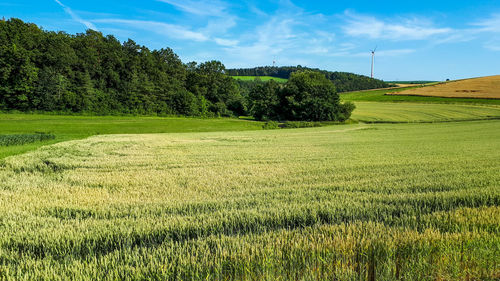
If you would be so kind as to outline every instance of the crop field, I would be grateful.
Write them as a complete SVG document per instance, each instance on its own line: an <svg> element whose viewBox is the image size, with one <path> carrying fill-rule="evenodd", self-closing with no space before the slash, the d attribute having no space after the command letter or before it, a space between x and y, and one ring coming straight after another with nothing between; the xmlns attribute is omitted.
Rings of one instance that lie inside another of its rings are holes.
<svg viewBox="0 0 500 281"><path fill-rule="evenodd" d="M459 104L481 104L500 105L500 99L465 98L435 97L425 96L409 95L403 94L403 91L410 90L411 88L401 88L377 90L363 91L344 93L340 93L341 100L355 102L355 103L368 101L373 102L392 102L396 103L400 102L423 103ZM416 86L412 89L418 88ZM426 87L421 88L425 89Z"/></svg>
<svg viewBox="0 0 500 281"><path fill-rule="evenodd" d="M0 280L105 280L128 279L181 280L499 280L500 270L500 120L425 124L360 124L314 128L262 131L103 135L59 143L0 160Z"/></svg>
<svg viewBox="0 0 500 281"><path fill-rule="evenodd" d="M12 155L18 154L35 149L41 146L58 142L85 138L93 135L106 134L133 134L156 133L202 132L225 131L257 130L262 128L262 124L258 122L226 118L209 119L162 117L145 117L101 116L74 116L54 115L32 114L0 114L0 135L8 135L31 134L41 131L53 135L56 139L51 139L41 142L24 145L16 145L5 147L0 146L0 159Z"/></svg>
<svg viewBox="0 0 500 281"><path fill-rule="evenodd" d="M494 99L500 99L500 76L488 76L490 77L485 77L461 80L444 83L431 86L416 88L400 92L392 93L399 95L408 95L425 96L436 97L459 98L471 98Z"/></svg>
<svg viewBox="0 0 500 281"><path fill-rule="evenodd" d="M271 80L273 80L279 83L285 83L289 80L288 79L280 78L269 76L232 76L234 79L246 81L252 81L256 79L257 78L265 82Z"/></svg>
<svg viewBox="0 0 500 281"><path fill-rule="evenodd" d="M477 120L500 119L500 106L492 105L456 104L447 104L431 103L427 104L404 102L393 103L387 102L356 102L356 109L350 117L358 121L371 123L375 122L384 123L432 122L467 121Z"/></svg>

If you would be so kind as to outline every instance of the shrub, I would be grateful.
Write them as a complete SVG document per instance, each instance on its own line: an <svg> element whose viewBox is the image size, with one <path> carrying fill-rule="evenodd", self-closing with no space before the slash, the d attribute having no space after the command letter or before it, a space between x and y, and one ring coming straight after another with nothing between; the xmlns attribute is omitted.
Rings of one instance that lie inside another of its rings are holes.
<svg viewBox="0 0 500 281"><path fill-rule="evenodd" d="M269 122L264 123L263 128L265 130L267 130L278 129L279 127L278 123L275 121L267 121Z"/></svg>
<svg viewBox="0 0 500 281"><path fill-rule="evenodd" d="M284 128L298 128L315 127L320 127L323 125L319 122L300 121L288 121L284 123L283 123L281 127Z"/></svg>
<svg viewBox="0 0 500 281"><path fill-rule="evenodd" d="M55 139L55 135L46 133L38 132L34 134L22 134L4 135L0 135L0 146L4 146L21 145L35 142L40 141Z"/></svg>

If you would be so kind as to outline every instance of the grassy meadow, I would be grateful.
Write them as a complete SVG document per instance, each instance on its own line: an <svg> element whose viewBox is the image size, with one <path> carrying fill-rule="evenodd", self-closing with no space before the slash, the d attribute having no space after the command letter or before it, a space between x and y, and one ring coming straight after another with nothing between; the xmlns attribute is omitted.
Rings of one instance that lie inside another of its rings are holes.
<svg viewBox="0 0 500 281"><path fill-rule="evenodd" d="M136 134L159 133L204 132L225 131L235 131L258 130L262 129L263 123L245 119L223 118L213 119L162 117L86 116L76 116L33 114L8 114L2 113L0 117L0 159L30 151L42 146L64 141L84 138L95 135L108 134ZM356 121L371 123L441 122L500 119L500 106L488 104L439 104L435 103L429 104L413 103L409 101L396 103L384 102L373 102L355 101L357 109L353 112L352 119ZM48 133L56 137L33 143L18 145L2 146L2 136L25 134L29 137L38 132ZM364 91L363 96L373 95L372 91Z"/></svg>
<svg viewBox="0 0 500 281"><path fill-rule="evenodd" d="M43 132L53 134L56 139L24 145L10 146L0 146L0 159L12 155L23 153L37 148L41 146L58 142L85 138L93 135L108 134L134 134L157 133L201 132L254 130L262 128L262 124L258 122L228 118L206 119L192 118L158 117L136 117L132 116L128 117L118 116L75 116L32 114L5 114L0 114L0 136L4 135L23 134L32 134L36 132Z"/></svg>
<svg viewBox="0 0 500 281"><path fill-rule="evenodd" d="M285 83L289 80L287 79L269 76L232 76L234 79L246 81L252 81L256 79L260 79L260 80L265 82L271 80L273 80L279 83Z"/></svg>
<svg viewBox="0 0 500 281"><path fill-rule="evenodd" d="M361 124L315 128L265 131L105 135L59 143L2 160L0 167L0 280L114 280L118 279L193 280L497 280L500 275L500 226L498 222L500 197L500 120L426 124Z"/></svg>

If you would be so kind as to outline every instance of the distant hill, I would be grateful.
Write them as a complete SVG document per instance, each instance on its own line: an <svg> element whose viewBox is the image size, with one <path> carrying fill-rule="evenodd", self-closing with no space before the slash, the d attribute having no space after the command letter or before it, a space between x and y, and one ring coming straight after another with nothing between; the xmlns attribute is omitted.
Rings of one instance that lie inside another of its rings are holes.
<svg viewBox="0 0 500 281"><path fill-rule="evenodd" d="M269 76L233 76L231 77L238 80L247 81L252 81L259 80L263 82L270 81L268 80L273 80L279 83L285 83L289 80L287 79Z"/></svg>
<svg viewBox="0 0 500 281"><path fill-rule="evenodd" d="M439 97L462 98L473 98L500 99L500 75L492 76L468 79L454 81L423 87L411 89L391 94L395 95L403 95L426 96Z"/></svg>
<svg viewBox="0 0 500 281"><path fill-rule="evenodd" d="M416 80L414 81L386 81L387 83L396 84L408 84L415 85L422 84L426 84L438 82L439 81L422 80Z"/></svg>
<svg viewBox="0 0 500 281"><path fill-rule="evenodd" d="M233 76L268 76L286 79L288 79L292 72L303 70L310 70L319 71L325 74L325 76L335 84L338 92L345 92L361 90L384 88L390 87L393 85L381 80L371 78L366 76L345 72L332 72L315 68L310 68L299 66L273 67L268 66L260 67L241 69L227 69L226 74Z"/></svg>

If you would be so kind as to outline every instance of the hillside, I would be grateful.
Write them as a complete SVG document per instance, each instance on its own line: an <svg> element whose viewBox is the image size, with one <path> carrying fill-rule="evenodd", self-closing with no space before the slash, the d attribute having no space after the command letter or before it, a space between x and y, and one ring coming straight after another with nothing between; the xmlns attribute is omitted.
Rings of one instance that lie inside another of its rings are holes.
<svg viewBox="0 0 500 281"><path fill-rule="evenodd" d="M500 99L500 75L492 76L461 80L460 80L423 87L411 89L404 91L391 93L391 95L404 95L427 96L436 97L459 98L471 98L494 99Z"/></svg>
<svg viewBox="0 0 500 281"><path fill-rule="evenodd" d="M232 76L233 79L244 81L250 81L259 80L263 82L266 82L270 80L273 80L279 83L285 83L289 80L288 79L275 77L269 76Z"/></svg>
<svg viewBox="0 0 500 281"><path fill-rule="evenodd" d="M371 78L366 76L345 72L334 72L312 68L304 67L300 66L272 67L268 66L242 69L228 69L224 72L231 76L269 76L279 78L288 79L293 72L304 70L312 70L324 73L326 77L334 83L338 92L345 92L362 90L371 89L386 88L392 85L381 80Z"/></svg>

